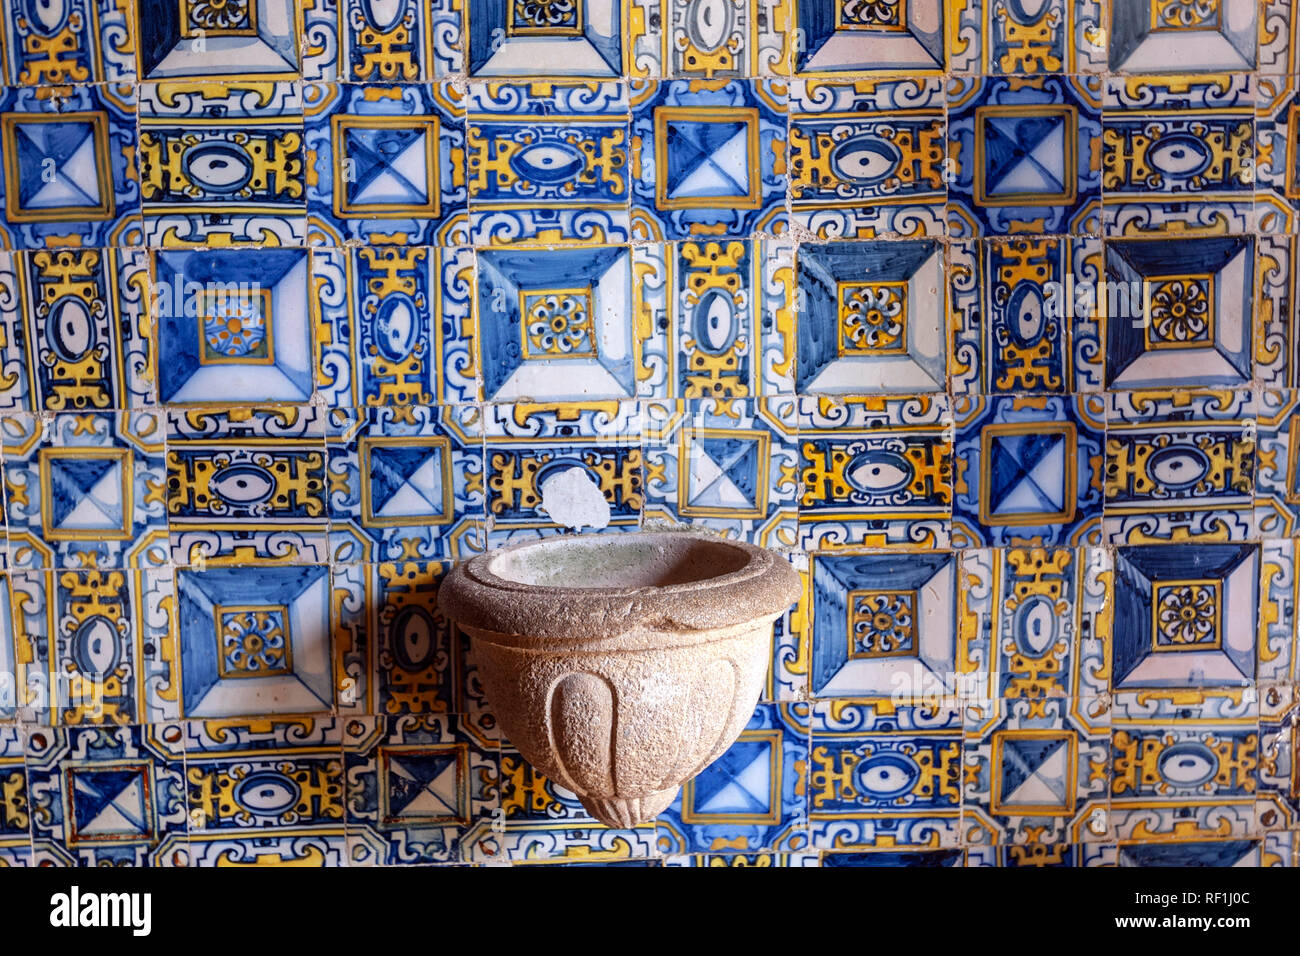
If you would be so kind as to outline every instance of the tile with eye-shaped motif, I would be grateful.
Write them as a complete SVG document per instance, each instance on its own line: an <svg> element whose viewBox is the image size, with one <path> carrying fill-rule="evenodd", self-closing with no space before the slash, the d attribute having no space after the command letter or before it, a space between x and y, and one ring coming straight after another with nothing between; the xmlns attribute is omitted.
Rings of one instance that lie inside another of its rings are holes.
<svg viewBox="0 0 1300 956"><path fill-rule="evenodd" d="M678 78L714 79L782 74L788 71L788 49L794 38L789 29L789 6L782 2L754 3L749 0L632 0L633 17L647 16L650 29L640 36L633 50L634 62L632 75L644 75L645 70L659 65L659 52L646 49L647 42L661 39L666 57L662 64L663 75Z"/></svg>
<svg viewBox="0 0 1300 956"><path fill-rule="evenodd" d="M1046 700L1005 700L973 702L965 709L963 840L969 843L1052 845L1105 841L1110 835L1107 820L1109 704L1105 698L1058 698Z"/></svg>
<svg viewBox="0 0 1300 956"><path fill-rule="evenodd" d="M1257 399L1255 393L1244 391L1195 392L1178 390L1109 392L1106 441L1104 537L1112 544L1141 544L1182 541L1232 542L1253 540L1257 535L1253 511L1256 482Z"/></svg>
<svg viewBox="0 0 1300 956"><path fill-rule="evenodd" d="M417 82L463 71L463 0L317 0L303 9L304 44L301 69L305 80L341 80L347 82Z"/></svg>
<svg viewBox="0 0 1300 956"><path fill-rule="evenodd" d="M466 158L472 242L478 246L533 244L626 242L629 237L629 106L623 83L597 82L546 85L477 81L469 86L466 126Z"/></svg>
<svg viewBox="0 0 1300 956"><path fill-rule="evenodd" d="M154 352L147 305L156 286L151 289L148 255L141 249L70 249L0 252L0 364L0 409L64 412L136 408L156 404Z"/></svg>
<svg viewBox="0 0 1300 956"><path fill-rule="evenodd" d="M475 848L471 835L497 817L501 799L498 741L494 720L444 714L410 715L347 719L343 741L346 780L348 843L351 865L433 864L469 859Z"/></svg>
<svg viewBox="0 0 1300 956"><path fill-rule="evenodd" d="M5 157L0 178L0 245L6 248L85 247L139 245L143 240L141 221L142 184L136 148L144 146L137 134L137 91L130 83L57 87L60 95L51 97L49 88L0 87L0 149Z"/></svg>
<svg viewBox="0 0 1300 956"><path fill-rule="evenodd" d="M361 85L329 83L304 86L306 167L312 171L307 178L308 242L339 246L347 242L452 245L467 241L468 217L466 210L464 94L448 81L425 84Z"/></svg>
<svg viewBox="0 0 1300 956"><path fill-rule="evenodd" d="M886 396L848 399L802 397L799 410L799 441L802 490L799 501L799 545L806 550L833 550L854 547L946 547L949 541L952 510L953 468L950 412L947 397L941 394L921 394L910 397Z"/></svg>
<svg viewBox="0 0 1300 956"><path fill-rule="evenodd" d="M302 99L298 84L286 81L254 83L240 79L221 83L148 83L140 86L140 181L146 241L153 247L238 244L301 245L305 234L306 201Z"/></svg>
<svg viewBox="0 0 1300 956"><path fill-rule="evenodd" d="M166 512L165 423L157 410L130 412L61 413L44 420L27 413L6 418L3 443L10 566L30 568L112 568L141 567L165 563Z"/></svg>
<svg viewBox="0 0 1300 956"><path fill-rule="evenodd" d="M1023 396L959 397L954 400L956 427L954 453L953 541L959 548L987 545L1083 545L1100 543L1104 454L1105 402L1099 394L1064 396Z"/></svg>
<svg viewBox="0 0 1300 956"><path fill-rule="evenodd" d="M1111 737L1110 819L1119 840L1155 843L1172 839L1246 838L1257 834L1256 808L1260 760L1260 725L1257 699L1247 690L1232 704L1226 706L1185 690L1173 690L1167 698L1167 710L1162 714L1149 693L1123 692L1116 694Z"/></svg>
<svg viewBox="0 0 1300 956"><path fill-rule="evenodd" d="M1102 186L1100 144L1103 92L1102 80L1094 75L1050 75L1029 77L953 77L948 90L949 157L955 164L948 186L948 234L953 238L1033 233L1094 234L1100 230Z"/></svg>
<svg viewBox="0 0 1300 956"><path fill-rule="evenodd" d="M1255 126L1255 82L1251 74L1235 74L1222 77L1111 77L1107 82L1101 143L1101 186L1104 199L1104 231L1107 236L1130 236L1169 232L1214 234L1251 232L1254 225L1254 194L1258 177Z"/></svg>
<svg viewBox="0 0 1300 956"><path fill-rule="evenodd" d="M168 411L166 498L173 560L178 564L198 565L221 556L243 562L278 561L306 563L327 561L326 538L328 527L324 410L314 406L284 405L245 409L175 408Z"/></svg>
<svg viewBox="0 0 1300 956"><path fill-rule="evenodd" d="M811 704L801 703L780 704L760 703L752 718L729 749L694 778L684 782L678 795L657 821L659 851L666 853L702 852L722 848L750 852L766 850L795 851L808 848L805 790L808 755L808 730Z"/></svg>
<svg viewBox="0 0 1300 956"><path fill-rule="evenodd" d="M1092 392L1101 388L1101 328L1092 299L1103 263L1100 239L1028 236L1001 240L971 240L949 243L947 271L953 346L949 364L953 394L1044 393Z"/></svg>
<svg viewBox="0 0 1300 956"><path fill-rule="evenodd" d="M996 75L1105 72L1106 67L1107 39L1105 23L1106 3L1101 0L1049 0L1042 2L979 0L965 0L949 14L955 21L959 41L950 52L951 71L955 73L979 73Z"/></svg>
<svg viewBox="0 0 1300 956"><path fill-rule="evenodd" d="M483 549L484 501L481 406L397 406L381 408L331 410L326 419L326 439L331 559L335 564L463 557Z"/></svg>
<svg viewBox="0 0 1300 956"><path fill-rule="evenodd" d="M187 818L183 755L184 735L180 724L158 723L141 725L32 730L27 736L26 759L34 861L43 866L186 866Z"/></svg>
<svg viewBox="0 0 1300 956"><path fill-rule="evenodd" d="M662 240L743 237L755 233L779 235L789 227L786 209L787 96L785 83L748 79L706 83L684 80L647 81L631 85L632 229L634 239Z"/></svg>
<svg viewBox="0 0 1300 956"><path fill-rule="evenodd" d="M820 239L943 236L949 164L946 159L946 123L943 80L936 77L904 80L859 80L851 84L819 81L795 81L790 96L789 174L794 223L815 233Z"/></svg>
<svg viewBox="0 0 1300 956"><path fill-rule="evenodd" d="M797 497L799 464L796 441L797 405L794 396L756 400L700 400L671 403L647 403L644 439L646 495L645 520L708 528L767 547L792 547L796 537Z"/></svg>
<svg viewBox="0 0 1300 956"><path fill-rule="evenodd" d="M962 717L957 707L946 704L895 707L889 702L864 703L848 700L818 702L813 705L808 773L808 821L811 846L832 851L857 847L935 848L956 846L959 841L962 788Z"/></svg>

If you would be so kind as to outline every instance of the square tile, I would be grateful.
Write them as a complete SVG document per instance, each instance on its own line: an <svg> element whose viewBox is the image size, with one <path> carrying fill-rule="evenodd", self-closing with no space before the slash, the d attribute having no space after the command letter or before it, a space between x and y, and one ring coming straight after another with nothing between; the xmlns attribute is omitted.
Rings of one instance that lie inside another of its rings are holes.
<svg viewBox="0 0 1300 956"><path fill-rule="evenodd" d="M251 87L242 79L222 83L192 84L151 83L140 86L140 182L147 244L154 246L253 244L301 245L305 232L306 197L302 98L297 84L286 81L259 83Z"/></svg>
<svg viewBox="0 0 1300 956"><path fill-rule="evenodd" d="M138 45L139 76L143 80L198 79L235 75L242 80L261 79L293 79L299 71L300 12L293 0L236 0L227 3L208 0L136 0L134 7Z"/></svg>
<svg viewBox="0 0 1300 956"><path fill-rule="evenodd" d="M798 73L851 73L873 71L912 73L944 70L947 65L945 50L945 5L938 0L892 0L875 4L858 0L794 0L794 21L800 40L795 49L794 69Z"/></svg>
<svg viewBox="0 0 1300 956"><path fill-rule="evenodd" d="M808 753L808 724L811 705L800 703L775 705L762 703L732 746L697 776L684 783L679 794L657 822L659 851L673 853L726 849L751 852L761 850L798 850L807 847L805 781Z"/></svg>
<svg viewBox="0 0 1300 956"><path fill-rule="evenodd" d="M624 74L629 52L625 38L629 0L566 0L560 3L523 0L474 0L468 4L468 73L476 77L564 76L569 77L616 77Z"/></svg>
<svg viewBox="0 0 1300 956"><path fill-rule="evenodd" d="M693 81L665 81L634 85L631 96L633 153L632 214L634 237L667 240L712 236L743 237L754 232L780 234L788 227L784 205L785 179L778 167L786 148L786 87L767 81L735 80L701 85Z"/></svg>
<svg viewBox="0 0 1300 956"><path fill-rule="evenodd" d="M1101 523L1104 416L1104 401L1098 396L1013 398L1001 396L984 399L957 398L955 402L956 422L954 460L960 463L954 481L954 541L961 546L1034 544L1099 544Z"/></svg>
<svg viewBox="0 0 1300 956"><path fill-rule="evenodd" d="M465 143L463 94L445 81L432 84L376 85L308 84L304 89L306 162L314 172L307 189L308 239L316 244L343 245L348 239L376 243L450 245L467 240L467 192L463 162Z"/></svg>
<svg viewBox="0 0 1300 956"><path fill-rule="evenodd" d="M801 394L861 394L943 391L947 384L943 246L935 240L809 243L799 247L797 299L799 303L797 389Z"/></svg>
<svg viewBox="0 0 1300 956"><path fill-rule="evenodd" d="M491 721L480 722L464 716L407 715L399 717L357 718L349 721L344 739L349 854L353 865L423 864L458 861L466 855L465 836L475 825L492 818L499 808L497 737Z"/></svg>
<svg viewBox="0 0 1300 956"><path fill-rule="evenodd" d="M464 13L460 0L400 0L396 3L372 3L368 0L322 0L303 10L304 51L301 63L304 80L341 80L347 82L415 81L430 80L463 71Z"/></svg>
<svg viewBox="0 0 1300 956"><path fill-rule="evenodd" d="M1251 0L1210 0L1206 3L1187 0L1110 0L1109 65L1114 72L1247 71L1255 69L1257 33L1256 27L1257 7Z"/></svg>
<svg viewBox="0 0 1300 956"><path fill-rule="evenodd" d="M37 248L72 245L88 246L137 245L142 241L140 219L142 187L135 163L138 142L136 129L137 105L134 87L123 84L63 88L67 94L56 99L35 88L0 88L0 140L4 147L0 243L8 248Z"/></svg>
<svg viewBox="0 0 1300 956"><path fill-rule="evenodd" d="M949 540L952 506L953 473L950 411L944 395L921 395L911 399L888 397L841 400L800 398L799 427L802 488L799 513L800 547L810 550L856 547L945 547Z"/></svg>
<svg viewBox="0 0 1300 956"><path fill-rule="evenodd" d="M965 718L965 802L963 806L964 839L971 843L1059 844L1102 841L1109 836L1107 817L1109 713L1105 698L1060 698L1037 702L1025 700L982 702L968 707Z"/></svg>
<svg viewBox="0 0 1300 956"><path fill-rule="evenodd" d="M328 417L326 439L329 490L331 555L335 562L369 562L460 557L482 549L484 532L483 497L482 414L478 407L398 407L350 411L336 410Z"/></svg>
<svg viewBox="0 0 1300 956"><path fill-rule="evenodd" d="M797 418L794 398L721 402L707 400L650 405L647 412L649 430L645 435L646 521L656 520L710 528L765 546L790 546L795 540L798 459L795 438Z"/></svg>
<svg viewBox="0 0 1300 956"><path fill-rule="evenodd" d="M954 79L948 92L950 149L957 168L948 189L948 227L950 236L1004 235L1026 231L1079 234L1097 233L1100 225L1101 158L1096 148L1101 129L1102 84L1098 78L1081 75L1017 78Z"/></svg>
<svg viewBox="0 0 1300 956"><path fill-rule="evenodd" d="M184 804L183 733L178 724L150 724L100 728L38 729L28 736L26 755L34 855L45 863L64 866L185 866L185 844L188 821Z"/></svg>

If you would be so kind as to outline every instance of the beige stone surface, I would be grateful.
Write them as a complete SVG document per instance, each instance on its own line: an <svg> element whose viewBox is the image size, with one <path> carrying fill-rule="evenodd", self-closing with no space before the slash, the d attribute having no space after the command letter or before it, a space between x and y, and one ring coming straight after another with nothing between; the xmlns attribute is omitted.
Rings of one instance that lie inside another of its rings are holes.
<svg viewBox="0 0 1300 956"><path fill-rule="evenodd" d="M798 576L783 557L753 546L687 532L562 536L478 556L453 570L439 592L440 608L471 637L485 689L506 737L534 767L577 794L591 814L609 827L626 827L650 820L670 804L680 785L722 754L744 728L762 691L770 661L772 622L798 597Z"/></svg>

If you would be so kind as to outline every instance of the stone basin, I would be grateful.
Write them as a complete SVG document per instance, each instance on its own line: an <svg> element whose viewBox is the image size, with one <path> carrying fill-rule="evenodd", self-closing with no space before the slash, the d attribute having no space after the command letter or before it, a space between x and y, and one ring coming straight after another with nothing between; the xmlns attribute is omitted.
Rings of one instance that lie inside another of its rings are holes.
<svg viewBox="0 0 1300 956"><path fill-rule="evenodd" d="M680 786L729 748L751 716L764 685L771 658L772 624L799 596L799 577L785 558L755 546L688 532L658 532L563 536L517 545L479 556L453 569L439 590L440 609L470 636L485 690L505 736L531 764L555 782L577 794L588 811L608 827L626 827L653 819L671 803Z"/></svg>

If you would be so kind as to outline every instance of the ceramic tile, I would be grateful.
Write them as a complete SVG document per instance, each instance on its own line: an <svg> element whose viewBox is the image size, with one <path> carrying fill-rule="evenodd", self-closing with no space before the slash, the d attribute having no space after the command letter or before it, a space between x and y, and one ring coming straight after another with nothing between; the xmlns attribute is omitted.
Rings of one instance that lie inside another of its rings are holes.
<svg viewBox="0 0 1300 956"><path fill-rule="evenodd" d="M561 76L566 77L616 77L624 74L630 50L626 30L631 0L581 0L525 3L514 0L466 0L468 19L468 74L477 77Z"/></svg>
<svg viewBox="0 0 1300 956"><path fill-rule="evenodd" d="M139 78L143 80L199 80L232 75L244 80L289 80L298 75L302 12L294 0L236 0L232 3L209 0L134 0Z"/></svg>
<svg viewBox="0 0 1300 956"><path fill-rule="evenodd" d="M417 82L463 71L463 0L377 2L373 0L316 0L303 8L302 78L310 80L341 80L347 82Z"/></svg>
<svg viewBox="0 0 1300 956"><path fill-rule="evenodd" d="M991 845L971 848L966 851L965 867L1048 868L1105 867L1119 866L1118 846L1112 844L1027 843L1023 844Z"/></svg>
<svg viewBox="0 0 1300 956"><path fill-rule="evenodd" d="M3 208L0 212L0 247L37 249L70 246L136 246L142 241L141 200L148 191L148 182L141 179L147 163L144 140L137 138L137 96L133 85L115 83L96 86L59 86L59 96L49 95L49 90L27 87L0 87L0 138L5 155L3 180L0 184Z"/></svg>
<svg viewBox="0 0 1300 956"><path fill-rule="evenodd" d="M954 400L955 437L954 450L953 541L958 546L1041 544L1078 546L1099 543L1101 528L1103 445L1105 425L1104 400L1095 394L1064 397L1019 397L959 398Z"/></svg>
<svg viewBox="0 0 1300 956"><path fill-rule="evenodd" d="M950 55L952 71L1000 74L1091 73L1106 70L1107 38L1107 4L1101 0L1053 0L1036 4L1016 3L1006 4L985 0L966 0L953 10L957 38Z"/></svg>
<svg viewBox="0 0 1300 956"><path fill-rule="evenodd" d="M19 867L31 865L30 811L25 760L25 732L20 726L0 726L0 791L4 796L0 808L0 866Z"/></svg>
<svg viewBox="0 0 1300 956"><path fill-rule="evenodd" d="M1126 73L1196 71L1250 71L1256 67L1257 9L1252 0L1211 0L1207 3L1188 0L1153 0L1149 3L1112 0L1109 6L1109 65L1113 71Z"/></svg>
<svg viewBox="0 0 1300 956"><path fill-rule="evenodd" d="M794 12L791 21L795 29L793 68L799 74L829 74L879 71L911 74L943 71L947 67L945 19L952 14L941 0L920 0L874 3L833 0L791 0Z"/></svg>
<svg viewBox="0 0 1300 956"><path fill-rule="evenodd" d="M8 54L6 81L16 86L41 86L76 83L131 81L136 78L136 64L132 49L137 41L137 22L128 4L113 0L79 0L50 4L31 4L18 0L9 0L3 7L4 44Z"/></svg>

